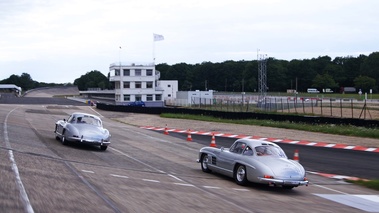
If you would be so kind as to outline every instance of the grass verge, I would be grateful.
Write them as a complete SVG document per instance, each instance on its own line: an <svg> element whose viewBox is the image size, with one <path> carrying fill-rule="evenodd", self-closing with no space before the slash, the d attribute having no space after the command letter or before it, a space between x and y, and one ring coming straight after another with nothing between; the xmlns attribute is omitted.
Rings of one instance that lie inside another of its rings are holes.
<svg viewBox="0 0 379 213"><path fill-rule="evenodd" d="M182 114L177 114L165 113L160 115L161 117L168 118L186 119L213 122L227 123L249 125L262 126L279 128L300 130L313 132L317 132L331 134L362 137L369 138L379 139L379 129L373 128L368 128L360 127L349 125L336 125L332 124L314 125L299 123L290 122L290 121L283 122L268 120L261 120L251 119L237 120L216 118L211 116L196 115Z"/></svg>
<svg viewBox="0 0 379 213"><path fill-rule="evenodd" d="M359 185L379 191L379 180L347 180L347 182L352 183Z"/></svg>

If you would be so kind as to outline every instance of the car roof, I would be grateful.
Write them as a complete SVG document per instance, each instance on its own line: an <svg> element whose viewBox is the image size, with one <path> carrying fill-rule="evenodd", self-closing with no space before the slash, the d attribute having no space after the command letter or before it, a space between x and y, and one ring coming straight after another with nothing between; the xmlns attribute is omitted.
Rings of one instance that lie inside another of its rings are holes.
<svg viewBox="0 0 379 213"><path fill-rule="evenodd" d="M247 146L254 147L265 145L269 145L277 147L279 147L278 145L272 142L267 141L258 139L254 139L242 138L244 139L239 139L235 141L238 142L243 142L247 144Z"/></svg>
<svg viewBox="0 0 379 213"><path fill-rule="evenodd" d="M91 116L100 120L102 120L97 116L92 114L79 112L74 112L76 113L72 113L72 116L78 117L79 116Z"/></svg>

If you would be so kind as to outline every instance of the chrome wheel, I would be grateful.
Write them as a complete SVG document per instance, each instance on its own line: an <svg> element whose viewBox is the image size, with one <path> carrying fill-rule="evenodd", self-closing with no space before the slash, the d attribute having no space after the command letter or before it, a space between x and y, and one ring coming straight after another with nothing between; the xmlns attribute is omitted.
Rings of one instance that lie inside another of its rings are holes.
<svg viewBox="0 0 379 213"><path fill-rule="evenodd" d="M61 138L61 142L63 145L67 145L67 142L65 138L65 130L63 130Z"/></svg>
<svg viewBox="0 0 379 213"><path fill-rule="evenodd" d="M208 165L209 161L208 156L207 154L203 154L201 158L201 167L203 172L207 172L208 173L212 171L208 168Z"/></svg>
<svg viewBox="0 0 379 213"><path fill-rule="evenodd" d="M242 185L246 185L248 181L247 180L247 176L246 167L243 165L238 165L236 169L235 170L234 174L234 178L237 184Z"/></svg>

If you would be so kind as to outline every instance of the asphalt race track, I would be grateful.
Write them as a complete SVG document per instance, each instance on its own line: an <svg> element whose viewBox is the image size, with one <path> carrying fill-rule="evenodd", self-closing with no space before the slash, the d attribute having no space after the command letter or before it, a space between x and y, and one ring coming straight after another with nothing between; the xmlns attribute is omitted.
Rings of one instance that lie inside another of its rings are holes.
<svg viewBox="0 0 379 213"><path fill-rule="evenodd" d="M22 103L0 104L0 212L210 212L360 212L379 212L379 193L353 184L312 174L307 175L312 184L290 190L253 184L243 187L235 184L233 180L220 175L203 173L196 162L198 150L209 142L209 138L196 138L191 142L187 142L183 136L171 134L166 136L160 132L148 130L114 121L112 118L122 116L122 113L101 111L82 104L68 104L65 99L54 99L53 103L26 104ZM55 122L77 111L101 115L105 126L112 134L112 144L105 152L96 147L72 144L65 146L55 139L53 131ZM334 165L329 162L342 154L337 152L329 153L330 159L317 157L323 150L300 150L300 162L306 164L307 169L322 170L322 166L316 169L311 168L325 164L324 168L333 169ZM360 157L353 153L343 158L352 158L350 162L346 162L346 167L357 168L352 164L354 160L359 164L375 164L370 157ZM286 151L289 156L293 147L289 147ZM307 152L313 153L312 157L306 158ZM332 171L344 171L340 166ZM221 139L217 139L218 146L223 143ZM363 167L362 172L369 167Z"/></svg>

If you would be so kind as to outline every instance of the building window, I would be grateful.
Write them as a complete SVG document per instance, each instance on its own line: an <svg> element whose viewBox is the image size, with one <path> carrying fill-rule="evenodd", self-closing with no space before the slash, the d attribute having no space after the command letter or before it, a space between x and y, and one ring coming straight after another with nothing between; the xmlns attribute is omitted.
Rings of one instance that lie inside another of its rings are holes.
<svg viewBox="0 0 379 213"><path fill-rule="evenodd" d="M120 76L120 69L115 69L115 76Z"/></svg>
<svg viewBox="0 0 379 213"><path fill-rule="evenodd" d="M121 100L120 99L120 95L115 95L116 102L117 101Z"/></svg>
<svg viewBox="0 0 379 213"><path fill-rule="evenodd" d="M130 82L123 82L123 88L130 88Z"/></svg>
<svg viewBox="0 0 379 213"><path fill-rule="evenodd" d="M147 69L146 72L147 77L148 76L152 76L153 74L153 70L151 69Z"/></svg>
<svg viewBox="0 0 379 213"><path fill-rule="evenodd" d="M171 94L168 94L168 97L171 97Z"/></svg>
<svg viewBox="0 0 379 213"><path fill-rule="evenodd" d="M141 95L135 95L135 101L142 101L142 99Z"/></svg>
<svg viewBox="0 0 379 213"><path fill-rule="evenodd" d="M130 76L130 69L123 69L123 75L126 76Z"/></svg>
<svg viewBox="0 0 379 213"><path fill-rule="evenodd" d="M146 82L146 88L153 88L153 82Z"/></svg>
<svg viewBox="0 0 379 213"><path fill-rule="evenodd" d="M130 95L124 95L124 101L130 101Z"/></svg>
<svg viewBox="0 0 379 213"><path fill-rule="evenodd" d="M170 83L168 86L167 84L167 87L171 87Z"/></svg>
<svg viewBox="0 0 379 213"><path fill-rule="evenodd" d="M141 88L142 86L142 82L138 81L136 81L135 84L135 88Z"/></svg>
<svg viewBox="0 0 379 213"><path fill-rule="evenodd" d="M120 82L116 81L115 84L115 89L120 89Z"/></svg>
<svg viewBox="0 0 379 213"><path fill-rule="evenodd" d="M156 101L161 101L162 99L162 95L159 94L159 96L157 93L156 97Z"/></svg>
<svg viewBox="0 0 379 213"><path fill-rule="evenodd" d="M153 101L153 95L149 94L151 95L146 95L146 101Z"/></svg>
<svg viewBox="0 0 379 213"><path fill-rule="evenodd" d="M141 76L141 69L136 69L135 72L135 76Z"/></svg>

